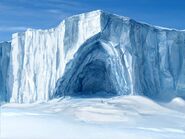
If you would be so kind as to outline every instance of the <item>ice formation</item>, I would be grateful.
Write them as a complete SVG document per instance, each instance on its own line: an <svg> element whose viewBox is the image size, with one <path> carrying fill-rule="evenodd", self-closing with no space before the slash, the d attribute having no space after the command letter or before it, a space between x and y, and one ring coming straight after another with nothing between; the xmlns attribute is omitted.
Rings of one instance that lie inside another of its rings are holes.
<svg viewBox="0 0 185 139"><path fill-rule="evenodd" d="M122 95L144 95L150 97L185 97L185 31L162 28L138 22L129 18L110 14L99 10L70 17L61 22L59 26L55 28L47 30L39 30L29 29L23 33L14 33L11 42L12 49L10 53L11 57L9 66L11 78L9 88L11 96L10 98L11 102L16 102L23 103L28 102L43 101L51 99L55 97L66 95L89 95L93 94ZM3 76L3 89L6 82ZM0 71L4 74L5 69Z"/></svg>
<svg viewBox="0 0 185 139"><path fill-rule="evenodd" d="M9 87L10 89L9 84L9 71L10 59L11 43L9 42L4 42L0 43L0 102L5 101L9 101L9 99L10 97L8 92L10 92Z"/></svg>

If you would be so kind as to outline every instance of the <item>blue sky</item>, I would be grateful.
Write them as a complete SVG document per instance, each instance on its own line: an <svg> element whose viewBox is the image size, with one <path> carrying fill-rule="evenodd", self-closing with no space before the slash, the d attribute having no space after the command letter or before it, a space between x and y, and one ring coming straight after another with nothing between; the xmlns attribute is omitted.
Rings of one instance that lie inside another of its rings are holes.
<svg viewBox="0 0 185 139"><path fill-rule="evenodd" d="M63 19L69 16L76 14L93 10L102 9L102 10L114 13L132 18L136 20L145 22L156 25L173 28L181 29L185 29L185 0L0 0L0 41L6 41L11 39L11 34L15 32L21 32L28 28L42 28L42 29L54 27L58 25Z"/></svg>

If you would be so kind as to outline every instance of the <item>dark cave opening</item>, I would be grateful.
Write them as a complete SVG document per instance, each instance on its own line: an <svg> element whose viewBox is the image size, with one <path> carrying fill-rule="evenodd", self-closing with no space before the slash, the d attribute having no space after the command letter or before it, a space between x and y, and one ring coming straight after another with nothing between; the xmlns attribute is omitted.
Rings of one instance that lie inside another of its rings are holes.
<svg viewBox="0 0 185 139"><path fill-rule="evenodd" d="M78 96L95 97L105 97L112 96L116 94L111 82L110 77L109 69L106 68L106 63L100 60L96 60L92 61L85 66L78 76L77 81L73 87L75 94L72 95L74 96Z"/></svg>

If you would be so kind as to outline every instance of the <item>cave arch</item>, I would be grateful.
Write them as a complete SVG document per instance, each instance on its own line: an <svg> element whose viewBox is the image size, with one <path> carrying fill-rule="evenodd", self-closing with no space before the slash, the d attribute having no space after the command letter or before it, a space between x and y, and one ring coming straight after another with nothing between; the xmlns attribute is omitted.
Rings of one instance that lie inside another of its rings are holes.
<svg viewBox="0 0 185 139"><path fill-rule="evenodd" d="M110 44L105 44L100 41L95 39L95 41L91 41L81 46L77 52L72 60L66 65L64 76L58 80L56 87L55 97L56 96L75 96L96 97L108 97L112 96L117 95L117 92L114 81L113 81L111 65L110 60L111 56L110 54L111 50L107 51L106 48L111 46L108 45Z"/></svg>

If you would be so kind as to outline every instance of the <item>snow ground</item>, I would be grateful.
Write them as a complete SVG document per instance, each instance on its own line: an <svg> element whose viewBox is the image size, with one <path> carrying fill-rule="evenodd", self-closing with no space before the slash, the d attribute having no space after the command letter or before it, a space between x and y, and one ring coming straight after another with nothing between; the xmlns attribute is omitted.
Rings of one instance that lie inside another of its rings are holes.
<svg viewBox="0 0 185 139"><path fill-rule="evenodd" d="M46 103L22 104L6 104L1 107L0 136L1 139L142 139L185 139L185 101L179 98L174 99L168 103L157 103L144 97L138 96L121 96L123 97L105 98L66 98L62 100L53 100Z"/></svg>

